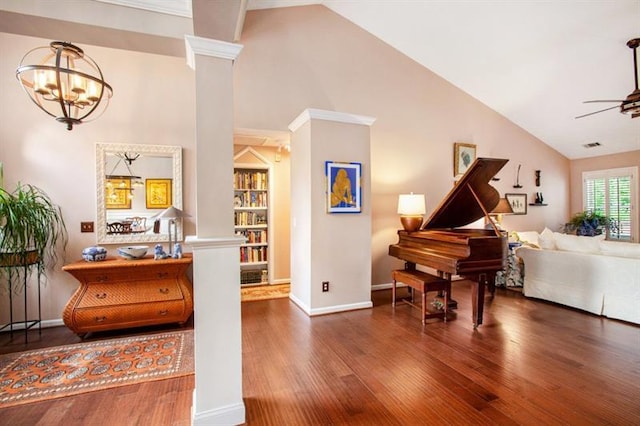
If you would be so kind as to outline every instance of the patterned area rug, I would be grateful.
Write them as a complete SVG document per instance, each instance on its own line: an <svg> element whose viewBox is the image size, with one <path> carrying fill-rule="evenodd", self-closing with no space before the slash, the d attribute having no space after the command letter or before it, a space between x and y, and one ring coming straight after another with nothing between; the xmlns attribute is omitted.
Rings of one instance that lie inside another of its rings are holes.
<svg viewBox="0 0 640 426"><path fill-rule="evenodd" d="M147 381L160 380L193 374L193 330L181 331L89 342L10 354L0 356L0 408L73 395L90 391L96 391L119 386L135 384Z"/></svg>
<svg viewBox="0 0 640 426"><path fill-rule="evenodd" d="M279 284L277 285L246 286L241 288L241 301L251 301L272 299L281 298L288 298L289 296L290 284Z"/></svg>

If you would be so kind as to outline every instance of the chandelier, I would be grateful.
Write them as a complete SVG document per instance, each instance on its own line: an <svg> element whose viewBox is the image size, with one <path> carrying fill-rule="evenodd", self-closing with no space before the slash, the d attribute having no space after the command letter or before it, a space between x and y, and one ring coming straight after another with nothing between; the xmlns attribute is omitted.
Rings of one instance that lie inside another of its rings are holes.
<svg viewBox="0 0 640 426"><path fill-rule="evenodd" d="M73 126L84 122L87 117L93 113L97 112L96 118L104 112L113 93L111 86L105 82L101 71L97 64L78 47L67 42L53 41L47 46L39 47L31 50L23 57L16 71L16 76L23 88L35 104L58 121L66 124L68 130L72 130Z"/></svg>
<svg viewBox="0 0 640 426"><path fill-rule="evenodd" d="M123 152L121 153L115 153L115 155L118 159L110 173L105 176L106 182L107 197L114 201L119 198L119 193L116 191L126 191L126 198L133 199L133 190L137 187L143 187L144 185L141 176L136 175L132 170L132 163L140 157L140 153L128 152ZM126 173L116 174L116 170L121 163L126 167Z"/></svg>

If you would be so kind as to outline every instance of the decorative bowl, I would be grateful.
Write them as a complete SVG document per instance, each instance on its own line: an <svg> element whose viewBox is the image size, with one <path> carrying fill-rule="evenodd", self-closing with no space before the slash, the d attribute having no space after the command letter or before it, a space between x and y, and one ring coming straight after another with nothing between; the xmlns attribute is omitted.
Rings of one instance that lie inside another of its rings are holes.
<svg viewBox="0 0 640 426"><path fill-rule="evenodd" d="M84 260L89 262L102 261L106 259L107 255L107 251L104 247L98 246L93 246L84 248L82 252L82 256Z"/></svg>
<svg viewBox="0 0 640 426"><path fill-rule="evenodd" d="M117 251L119 255L126 259L137 259L141 258L145 256L150 246L126 246L124 247L118 247Z"/></svg>

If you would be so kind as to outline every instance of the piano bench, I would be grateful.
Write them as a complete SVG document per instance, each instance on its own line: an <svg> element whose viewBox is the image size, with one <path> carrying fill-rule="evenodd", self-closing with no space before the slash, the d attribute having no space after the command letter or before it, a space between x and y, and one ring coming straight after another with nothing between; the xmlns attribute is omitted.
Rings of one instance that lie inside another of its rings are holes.
<svg viewBox="0 0 640 426"><path fill-rule="evenodd" d="M392 306L395 307L396 301L396 292L397 280L403 283L411 288L411 300L402 299L402 301L417 309L421 309L422 319L422 323L425 324L427 318L441 318L446 322L447 319L448 299L451 292L451 284L449 280L417 270L399 269L401 270L394 270L392 274L393 279L392 290ZM427 301L426 297L427 293L434 291L443 292L443 307L441 312L427 312ZM413 303L413 290L421 291L421 306L419 307Z"/></svg>

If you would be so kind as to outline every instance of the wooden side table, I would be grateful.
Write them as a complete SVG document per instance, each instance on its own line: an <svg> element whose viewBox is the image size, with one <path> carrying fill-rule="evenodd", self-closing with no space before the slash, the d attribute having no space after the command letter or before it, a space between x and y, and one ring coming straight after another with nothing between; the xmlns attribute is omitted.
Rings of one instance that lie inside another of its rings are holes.
<svg viewBox="0 0 640 426"><path fill-rule="evenodd" d="M170 259L156 260L149 256L142 259L132 260L113 258L98 262L80 261L66 265L62 269L72 274L81 284L68 302L63 311L63 320L66 326L81 336L89 332L171 323L184 324L193 312L193 297L192 285L185 273L192 263L191 254L185 254L182 259Z"/></svg>

